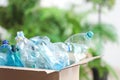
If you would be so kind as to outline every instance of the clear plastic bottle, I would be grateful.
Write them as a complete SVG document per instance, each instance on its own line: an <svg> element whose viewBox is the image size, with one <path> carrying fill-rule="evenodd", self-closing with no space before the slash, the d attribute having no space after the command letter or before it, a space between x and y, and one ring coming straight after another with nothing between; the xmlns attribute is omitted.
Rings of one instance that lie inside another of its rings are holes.
<svg viewBox="0 0 120 80"><path fill-rule="evenodd" d="M58 60L58 56L57 54L56 56L58 48L57 51L55 48L56 45L53 45L53 43L51 43L49 38L46 36L42 37L39 36L35 37L34 37L29 40L33 41L39 48L39 53L41 56L40 55L38 59L39 59L37 62L38 65L36 65L40 67L38 68L42 68L49 69L58 70L62 69L64 64L59 61L61 60ZM59 50L58 52L60 52ZM56 54L54 53L56 52Z"/></svg>
<svg viewBox="0 0 120 80"><path fill-rule="evenodd" d="M88 31L90 32L82 33L75 34L69 37L65 42L66 43L73 43L82 44L86 44L87 45L88 44L90 39L93 37L94 33L92 31Z"/></svg>
<svg viewBox="0 0 120 80"><path fill-rule="evenodd" d="M88 44L89 44L91 38L93 37L94 33L91 31L84 33L80 33L73 35L66 40L65 42L68 46L67 50L68 48L68 50L70 62L70 64L77 62L86 57L86 54L84 53L86 53L88 48L89 48Z"/></svg>
<svg viewBox="0 0 120 80"><path fill-rule="evenodd" d="M59 62L61 67L58 68L62 69L66 67L66 66L70 65L69 60L69 56L67 52L67 45L65 43L61 42L55 42L57 43L53 43L53 47L51 48L53 48L53 52L55 56Z"/></svg>
<svg viewBox="0 0 120 80"><path fill-rule="evenodd" d="M23 32L21 31L19 32L17 32L17 37L15 38L17 42L16 46L17 44L17 46L20 50L20 56L23 63L25 67L37 68L36 67L36 55L35 51L34 51L36 46L35 45L33 42L26 38L25 37Z"/></svg>
<svg viewBox="0 0 120 80"><path fill-rule="evenodd" d="M41 44L43 43L48 44L50 43L50 39L46 36L35 36L37 37L33 37L29 39L36 44L36 45Z"/></svg>

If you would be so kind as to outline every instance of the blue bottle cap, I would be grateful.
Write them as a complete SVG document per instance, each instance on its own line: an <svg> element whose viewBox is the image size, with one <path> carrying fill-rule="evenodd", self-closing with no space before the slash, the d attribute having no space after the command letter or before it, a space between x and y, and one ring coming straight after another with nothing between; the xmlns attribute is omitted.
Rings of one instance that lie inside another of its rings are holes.
<svg viewBox="0 0 120 80"><path fill-rule="evenodd" d="M9 44L9 41L8 40L4 40L3 39L2 44Z"/></svg>
<svg viewBox="0 0 120 80"><path fill-rule="evenodd" d="M86 34L88 38L92 38L94 34L92 31L87 32Z"/></svg>

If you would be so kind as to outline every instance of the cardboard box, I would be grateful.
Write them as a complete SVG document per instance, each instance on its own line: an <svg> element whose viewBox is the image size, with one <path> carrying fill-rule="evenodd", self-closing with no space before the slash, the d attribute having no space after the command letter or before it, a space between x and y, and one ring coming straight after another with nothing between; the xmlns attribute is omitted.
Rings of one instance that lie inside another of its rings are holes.
<svg viewBox="0 0 120 80"><path fill-rule="evenodd" d="M99 58L99 56L95 57L87 58L85 59L80 61L79 63L71 65L65 68L60 71L51 70L39 69L28 68L12 67L0 66L0 80L79 80L79 66L83 64L88 63L88 62L93 60Z"/></svg>

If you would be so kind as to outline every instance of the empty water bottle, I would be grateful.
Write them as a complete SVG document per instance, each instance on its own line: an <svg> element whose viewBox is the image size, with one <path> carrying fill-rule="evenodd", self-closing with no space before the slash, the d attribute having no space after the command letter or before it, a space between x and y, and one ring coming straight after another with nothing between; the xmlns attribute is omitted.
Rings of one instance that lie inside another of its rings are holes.
<svg viewBox="0 0 120 80"><path fill-rule="evenodd" d="M32 41L39 47L39 51L40 57L39 55L39 60L37 60L37 64L38 62L37 66L40 68L50 69L57 70L58 70L62 69L64 64L60 62L60 60L58 60L58 55L56 54L61 51L60 50L57 52L58 48L56 51L55 47L56 46L52 44L54 43L51 43L49 38L47 36L41 37L38 36L36 37L31 38L31 42ZM64 61L61 60L63 63Z"/></svg>
<svg viewBox="0 0 120 80"><path fill-rule="evenodd" d="M7 53L10 48L11 50L11 46L9 45L9 41L5 40L4 41L3 39L2 44L0 47L0 51L1 53L5 53L6 54Z"/></svg>
<svg viewBox="0 0 120 80"><path fill-rule="evenodd" d="M4 40L3 39L2 44L0 47L0 66L5 66L7 61L6 57L8 52L9 52L9 49L11 49L11 45L10 47L9 42L10 41Z"/></svg>
<svg viewBox="0 0 120 80"><path fill-rule="evenodd" d="M75 34L68 38L65 42L66 43L73 43L82 44L86 44L87 46L87 44L92 37L93 37L94 33L92 31L88 31L90 32L82 33Z"/></svg>
<svg viewBox="0 0 120 80"><path fill-rule="evenodd" d="M65 42L68 46L68 51L70 60L70 64L75 63L73 62L77 62L86 57L86 54L85 54L89 46L88 45L91 38L93 37L94 33L91 31L84 33L79 33L72 36L68 38Z"/></svg>
<svg viewBox="0 0 120 80"><path fill-rule="evenodd" d="M0 53L0 66L5 66L7 61L6 58L6 54L4 53Z"/></svg>
<svg viewBox="0 0 120 80"><path fill-rule="evenodd" d="M37 45L44 43L47 44L51 43L49 38L46 36L35 36L37 37L33 37L29 39Z"/></svg>
<svg viewBox="0 0 120 80"><path fill-rule="evenodd" d="M59 62L61 66L60 69L62 69L69 65L70 65L69 60L69 56L67 52L67 45L65 43L61 42L55 42L57 43L53 43L53 47L51 48L53 48L53 52L55 56Z"/></svg>
<svg viewBox="0 0 120 80"><path fill-rule="evenodd" d="M9 66L23 67L24 67L22 62L21 61L19 54L20 54L19 51L16 47L17 46L12 45L12 49L10 50L9 48L9 52L7 54L7 61L6 65Z"/></svg>
<svg viewBox="0 0 120 80"><path fill-rule="evenodd" d="M20 56L23 63L25 67L37 68L36 67L36 56L35 51L34 51L36 46L35 45L33 42L26 38L25 37L23 32L21 31L19 32L17 32L17 37L16 38L17 44L15 44L19 47L20 51Z"/></svg>

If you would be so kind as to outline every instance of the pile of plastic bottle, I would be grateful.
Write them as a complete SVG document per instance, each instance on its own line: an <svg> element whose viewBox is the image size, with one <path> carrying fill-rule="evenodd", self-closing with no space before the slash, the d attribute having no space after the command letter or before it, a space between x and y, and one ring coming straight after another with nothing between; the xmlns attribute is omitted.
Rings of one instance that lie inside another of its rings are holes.
<svg viewBox="0 0 120 80"><path fill-rule="evenodd" d="M15 45L11 45L10 46L9 41L6 40L2 41L2 45L0 47L0 66L10 66L23 67L36 68L45 69L56 70L60 70L74 63L76 63L80 61L82 59L86 57L86 52L89 46L86 44L88 44L90 40L93 36L94 35L92 31L91 31L84 33L79 33L71 36L64 42L60 42L52 43L48 37L46 36L40 37L42 36L38 36L28 39L25 37L23 32L21 31L16 33L18 34L17 35L15 39L17 43Z"/></svg>

